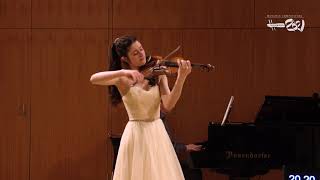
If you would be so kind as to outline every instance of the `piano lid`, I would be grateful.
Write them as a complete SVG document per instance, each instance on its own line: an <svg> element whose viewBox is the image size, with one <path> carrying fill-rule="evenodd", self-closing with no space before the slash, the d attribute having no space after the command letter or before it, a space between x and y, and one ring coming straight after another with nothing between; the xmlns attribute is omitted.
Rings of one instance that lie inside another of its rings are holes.
<svg viewBox="0 0 320 180"><path fill-rule="evenodd" d="M313 97L305 97L283 96L265 96L265 100L258 113L255 122L258 124L316 124L320 124L320 99L314 93Z"/></svg>

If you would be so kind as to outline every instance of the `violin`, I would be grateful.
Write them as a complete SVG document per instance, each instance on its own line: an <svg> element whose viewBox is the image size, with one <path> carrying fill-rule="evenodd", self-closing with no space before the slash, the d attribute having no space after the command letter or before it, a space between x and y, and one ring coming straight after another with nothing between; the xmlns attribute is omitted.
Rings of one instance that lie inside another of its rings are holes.
<svg viewBox="0 0 320 180"><path fill-rule="evenodd" d="M142 74L147 78L157 77L157 76L161 75L172 76L176 76L178 71L179 66L178 64L178 60L183 60L183 58L181 57L177 57L173 58L170 60L164 59L163 60L161 56L148 56L146 64L139 69ZM209 72L213 70L215 67L210 64L191 63L192 68L198 69L201 71Z"/></svg>

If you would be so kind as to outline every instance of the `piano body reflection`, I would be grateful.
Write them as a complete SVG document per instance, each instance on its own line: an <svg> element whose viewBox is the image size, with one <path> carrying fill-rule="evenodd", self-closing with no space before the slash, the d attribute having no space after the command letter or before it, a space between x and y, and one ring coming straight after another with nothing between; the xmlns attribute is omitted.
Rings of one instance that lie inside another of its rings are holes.
<svg viewBox="0 0 320 180"><path fill-rule="evenodd" d="M221 124L209 123L208 128L208 141L200 143L204 147L202 151L191 153L194 168L210 168L216 170L217 172L229 175L230 179L244 178L248 179L256 175L261 175L266 173L271 169L280 169L288 167L293 168L307 168L311 169L320 167L320 132L319 128L320 120L320 101L317 96L311 97L295 97L273 96L266 96L264 101L254 123L228 123L223 126Z"/></svg>

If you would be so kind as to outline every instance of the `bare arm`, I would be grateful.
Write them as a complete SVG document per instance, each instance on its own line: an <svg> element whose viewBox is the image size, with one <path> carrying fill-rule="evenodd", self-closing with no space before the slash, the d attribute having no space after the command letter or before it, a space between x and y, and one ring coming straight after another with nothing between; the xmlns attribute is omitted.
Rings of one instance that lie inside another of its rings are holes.
<svg viewBox="0 0 320 180"><path fill-rule="evenodd" d="M171 92L168 86L168 81L166 76L161 76L160 79L160 87L162 104L165 111L171 111L175 106L181 95L182 89L187 76L190 74L191 70L191 66L189 61L181 61L183 62L179 62L179 67L178 76L175 82L175 84Z"/></svg>
<svg viewBox="0 0 320 180"><path fill-rule="evenodd" d="M134 83L138 81L142 81L143 79L143 75L137 71L135 70L125 70L121 69L123 70L109 71L99 72L92 75L90 79L90 80L92 84L101 85L108 85L106 86L113 85L120 85L118 84L125 81L121 81L124 79L132 78L133 81L132 82Z"/></svg>
<svg viewBox="0 0 320 180"><path fill-rule="evenodd" d="M119 70L115 71L108 71L100 72L96 73L91 76L90 80L92 84L101 85L116 85L119 81L121 77L125 76L125 74L123 70Z"/></svg>

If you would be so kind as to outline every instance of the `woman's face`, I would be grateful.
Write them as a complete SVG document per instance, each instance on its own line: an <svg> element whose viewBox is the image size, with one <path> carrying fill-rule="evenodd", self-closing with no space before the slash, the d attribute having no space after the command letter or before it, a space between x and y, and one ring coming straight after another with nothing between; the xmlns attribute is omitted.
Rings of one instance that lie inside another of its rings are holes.
<svg viewBox="0 0 320 180"><path fill-rule="evenodd" d="M146 63L146 57L145 52L140 42L139 41L135 41L130 47L128 53L129 63L132 69L138 69L138 68Z"/></svg>

